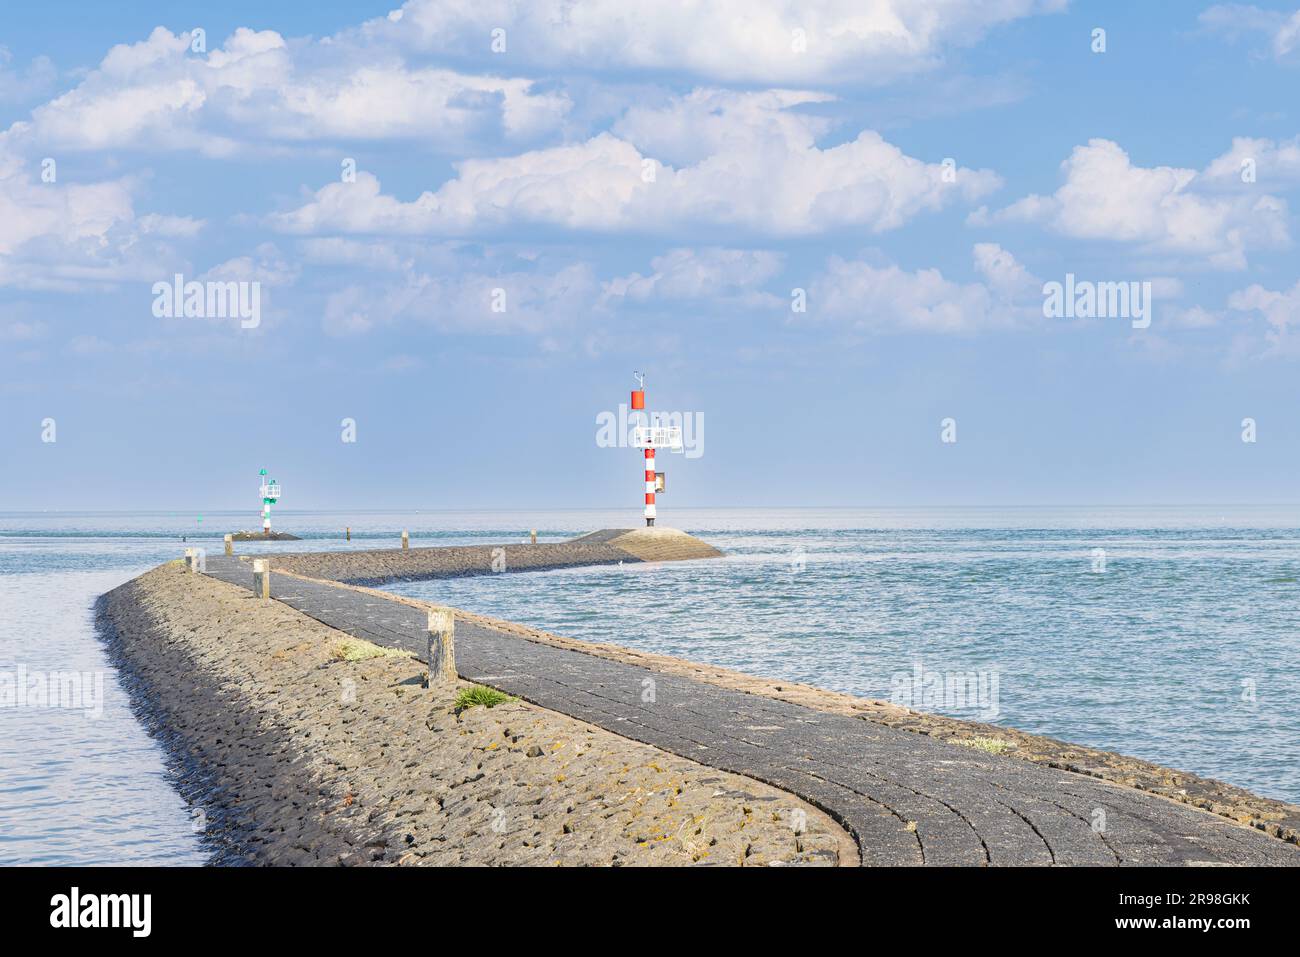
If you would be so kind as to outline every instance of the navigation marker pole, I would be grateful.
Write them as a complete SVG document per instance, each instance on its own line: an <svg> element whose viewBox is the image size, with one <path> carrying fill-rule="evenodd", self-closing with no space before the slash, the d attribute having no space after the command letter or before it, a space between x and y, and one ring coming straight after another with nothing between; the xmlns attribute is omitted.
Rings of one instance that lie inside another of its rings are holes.
<svg viewBox="0 0 1300 957"><path fill-rule="evenodd" d="M633 432L632 446L644 449L644 479L645 483L644 500L644 514L647 527L654 527L656 515L656 493L664 491L664 473L656 472L656 448L664 447L676 452L683 452L682 428L674 426L650 425L642 426L638 425ZM645 414L644 373L634 372L640 387L631 393L631 409Z"/></svg>
<svg viewBox="0 0 1300 957"><path fill-rule="evenodd" d="M281 493L280 486L273 479L267 480L267 470L263 468L259 472L262 483L260 490L263 504L262 519L263 535L269 537L271 533L271 523L270 519L271 505L276 504Z"/></svg>
<svg viewBox="0 0 1300 957"><path fill-rule="evenodd" d="M652 527L656 516L655 497L654 452L653 448L645 448L645 507L644 514L647 527ZM631 391L630 408L634 411L645 411L644 374L639 372L634 372L634 376L638 381L639 389Z"/></svg>

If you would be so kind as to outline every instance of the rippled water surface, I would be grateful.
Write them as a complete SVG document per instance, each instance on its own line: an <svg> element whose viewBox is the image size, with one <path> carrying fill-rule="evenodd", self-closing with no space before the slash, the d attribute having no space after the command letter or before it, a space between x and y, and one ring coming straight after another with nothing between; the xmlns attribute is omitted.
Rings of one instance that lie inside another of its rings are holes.
<svg viewBox="0 0 1300 957"><path fill-rule="evenodd" d="M1205 508L905 510L674 510L668 520L724 548L725 560L608 567L406 584L391 589L538 626L579 638L603 640L873 697L896 695L916 671L948 677L973 673L996 682L996 700L933 703L936 710L1122 751L1299 802L1300 613L1300 509L1209 507ZM102 714L32 705L0 707L0 863L192 863L204 860L187 808L168 783L163 757L134 719L92 627L95 597L160 561L177 558L188 541L218 551L222 532L248 525L248 515L226 515L0 513L0 677L62 670L103 678ZM283 513L276 526L307 538L307 542L240 546L246 552L394 546L402 527L420 545L519 542L535 526L544 541L637 522L634 512Z"/></svg>

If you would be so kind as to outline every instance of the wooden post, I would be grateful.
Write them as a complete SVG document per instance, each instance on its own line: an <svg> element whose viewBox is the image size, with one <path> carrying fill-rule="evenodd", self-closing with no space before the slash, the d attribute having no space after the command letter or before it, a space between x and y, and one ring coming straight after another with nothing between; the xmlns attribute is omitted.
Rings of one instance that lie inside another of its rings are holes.
<svg viewBox="0 0 1300 957"><path fill-rule="evenodd" d="M350 542L350 526L346 527L345 531L346 535L346 540Z"/></svg>
<svg viewBox="0 0 1300 957"><path fill-rule="evenodd" d="M428 637L427 654L429 673L429 688L441 687L446 690L454 689L457 678L454 651L454 615L450 608L436 608L428 610Z"/></svg>
<svg viewBox="0 0 1300 957"><path fill-rule="evenodd" d="M195 558L195 550L192 548L186 548L184 555L184 566L187 571L192 573L194 570Z"/></svg>
<svg viewBox="0 0 1300 957"><path fill-rule="evenodd" d="M401 534L401 547L404 551L409 549L409 534L407 530L403 530Z"/></svg>
<svg viewBox="0 0 1300 957"><path fill-rule="evenodd" d="M224 537L224 554L228 557L233 556L233 534L226 534Z"/></svg>
<svg viewBox="0 0 1300 957"><path fill-rule="evenodd" d="M255 559L253 563L254 587L254 593L257 598L265 600L270 599L270 573L268 559Z"/></svg>
<svg viewBox="0 0 1300 957"><path fill-rule="evenodd" d="M537 544L537 530L533 529L530 534L531 544Z"/></svg>

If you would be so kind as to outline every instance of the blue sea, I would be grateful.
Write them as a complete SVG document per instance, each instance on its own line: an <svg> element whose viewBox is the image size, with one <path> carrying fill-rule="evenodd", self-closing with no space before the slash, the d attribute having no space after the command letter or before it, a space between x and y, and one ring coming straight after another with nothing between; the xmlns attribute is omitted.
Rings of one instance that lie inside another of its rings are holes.
<svg viewBox="0 0 1300 957"><path fill-rule="evenodd" d="M946 509L674 509L660 521L706 538L727 552L725 559L684 563L636 564L394 585L390 590L522 622L580 639L606 641L870 697L914 696L911 705L1126 753L1300 803L1300 629L1300 506ZM189 810L171 787L162 754L135 721L93 629L91 609L96 596L196 544L218 551L222 534L256 521L256 514L0 513L0 674L70 672L103 678L100 708L0 707L0 863L196 863L205 860ZM385 547L409 528L413 546L523 542L534 527L543 541L556 541L597 528L639 525L635 511L467 512L281 512L276 527L304 537L300 543L240 546L247 552ZM977 675L979 695L929 694Z"/></svg>

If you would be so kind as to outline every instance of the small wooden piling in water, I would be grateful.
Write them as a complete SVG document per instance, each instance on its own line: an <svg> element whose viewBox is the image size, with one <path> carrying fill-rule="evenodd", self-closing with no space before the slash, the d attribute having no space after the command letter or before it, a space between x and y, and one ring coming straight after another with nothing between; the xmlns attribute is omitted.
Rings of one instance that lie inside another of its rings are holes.
<svg viewBox="0 0 1300 957"><path fill-rule="evenodd" d="M229 557L233 556L233 534L226 534L224 537L224 552L225 556Z"/></svg>
<svg viewBox="0 0 1300 957"><path fill-rule="evenodd" d="M402 550L409 550L409 533L407 530L403 530L401 534L401 546Z"/></svg>

